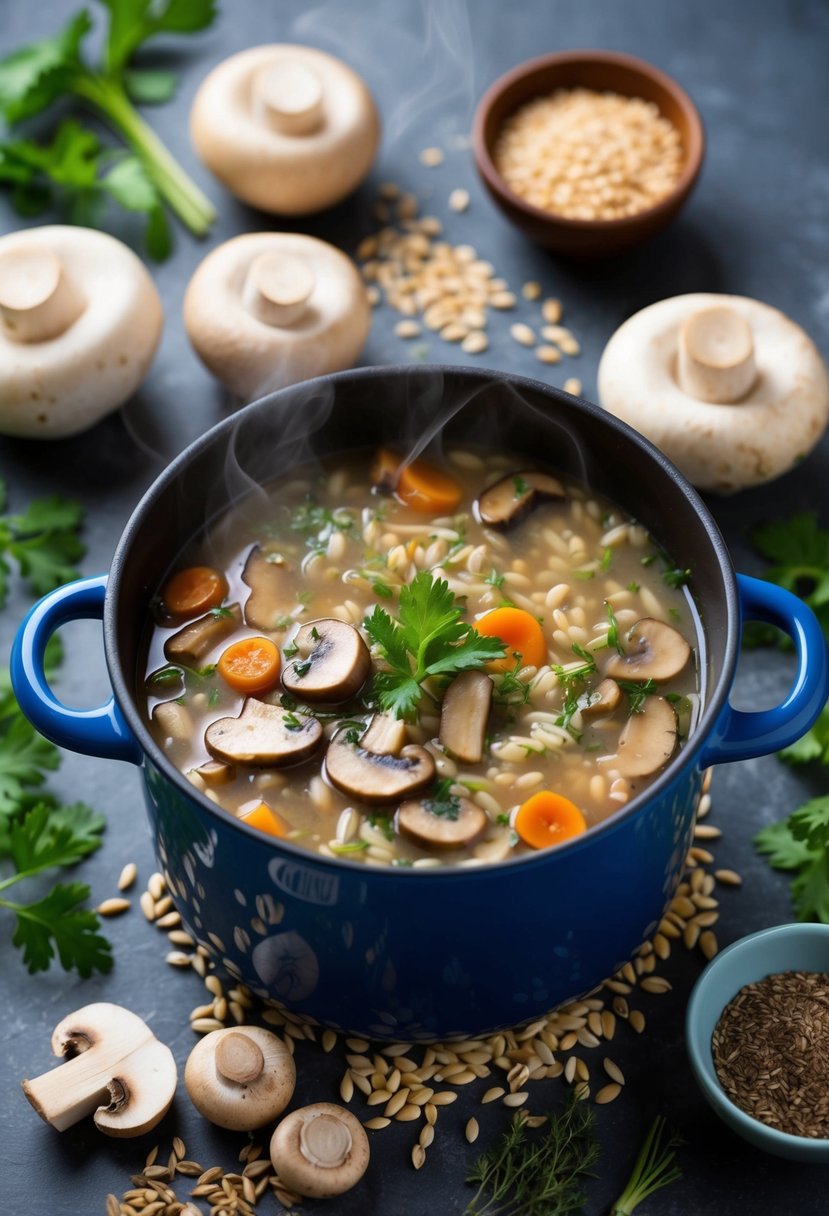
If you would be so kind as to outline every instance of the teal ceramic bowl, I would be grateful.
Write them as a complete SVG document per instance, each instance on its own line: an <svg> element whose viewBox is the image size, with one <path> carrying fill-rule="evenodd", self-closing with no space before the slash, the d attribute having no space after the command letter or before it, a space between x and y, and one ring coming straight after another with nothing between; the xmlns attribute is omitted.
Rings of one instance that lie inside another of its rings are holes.
<svg viewBox="0 0 829 1216"><path fill-rule="evenodd" d="M792 923L776 926L742 938L724 950L707 966L693 989L686 1014L686 1039L693 1072L709 1104L730 1128L754 1146L777 1156L812 1164L829 1163L829 1139L810 1139L781 1132L766 1125L742 1111L727 1097L717 1078L711 1051L712 1034L724 1008L742 987L775 973L786 971L829 972L829 925Z"/></svg>

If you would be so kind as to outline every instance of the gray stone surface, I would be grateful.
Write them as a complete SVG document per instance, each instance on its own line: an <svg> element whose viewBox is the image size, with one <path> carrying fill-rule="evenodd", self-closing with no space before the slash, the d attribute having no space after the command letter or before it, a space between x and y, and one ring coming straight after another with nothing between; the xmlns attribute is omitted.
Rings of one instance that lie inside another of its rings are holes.
<svg viewBox="0 0 829 1216"><path fill-rule="evenodd" d="M147 62L168 62L183 73L178 99L150 115L156 128L220 206L220 218L210 242L273 223L229 199L196 162L187 142L186 113L200 77L221 57L259 41L304 40L341 54L363 71L378 96L387 128L382 155L369 185L336 211L311 220L306 229L351 249L365 231L372 184L391 177L417 191L456 241L469 241L515 286L531 276L565 301L566 318L582 341L583 355L550 373L553 383L578 374L592 397L598 356L609 334L632 311L664 296L697 289L753 294L787 311L825 347L829 309L825 117L829 94L825 65L829 11L819 0L663 4L642 0L616 4L531 0L518 7L490 0L434 1L429 12L405 0L338 0L306 9L283 0L226 0L222 20L199 40L161 43ZM525 242L495 212L477 183L464 139L474 101L499 72L542 50L600 45L640 54L676 76L693 94L707 127L708 157L696 194L679 222L647 248L622 260L589 267L559 263ZM147 1017L183 1064L192 1041L186 1014L201 998L197 977L173 972L163 962L164 942L135 911L109 926L118 961L112 976L81 982L57 972L28 978L8 942L9 922L0 915L0 1126L4 1212L74 1216L102 1213L107 1191L121 1191L151 1144L181 1133L193 1158L231 1168L242 1139L211 1128L196 1117L183 1090L158 1133L134 1144L103 1139L86 1124L60 1136L39 1122L16 1090L19 1079L48 1067L50 1030L65 1012L95 999L123 1002ZM644 1211L667 1216L824 1212L824 1174L761 1155L731 1135L705 1107L690 1076L683 1045L682 1013L700 962L684 953L665 969L674 984L672 994L644 999L649 1028L641 1040L621 1030L610 1051L628 1077L624 1098L598 1113L603 1156L586 1211L602 1213L622 1186L648 1121L662 1111L685 1137L683 1182L651 1200ZM9 481L13 507L52 489L80 497L88 509L86 572L106 569L122 527L142 492L170 457L233 407L204 373L185 341L179 313L183 286L206 249L179 231L175 257L154 271L168 314L160 356L137 399L84 438L48 445L0 439L0 470ZM745 889L724 896L720 942L791 917L785 881L754 855L750 840L757 829L826 787L821 773L793 774L772 757L719 770L715 777L713 820L726 830L716 860L743 872ZM415 1176L408 1161L414 1126L391 1127L373 1139L374 1163L365 1184L327 1209L339 1213L461 1213L468 1198L461 1181L473 1153L463 1142L462 1126L473 1111L480 1116L484 1146L505 1123L501 1108L479 1108L471 1093L443 1114L426 1167ZM111 893L123 861L135 859L145 880L153 865L137 772L116 763L67 756L53 787L105 810L110 824L104 848L81 870L98 900ZM800 469L769 487L711 505L741 570L758 572L745 535L754 521L813 506L829 521L826 494L829 448L825 443ZM73 626L61 693L70 703L93 704L106 687L96 625ZM5 0L1 51L56 28L74 8L70 0ZM748 704L778 700L789 670L784 656L754 652L741 660L740 695ZM315 1049L299 1047L298 1101L335 1097L340 1064ZM400 362L418 355L393 335L394 316L380 309L364 357L367 363ZM533 375L546 371L508 337L506 318L494 326L487 364ZM450 214L445 199L458 184L469 188L473 205L463 218ZM416 152L429 143L449 148L443 167L421 168ZM0 622L4 650L27 602L16 598ZM534 1111L559 1101L558 1083L532 1089ZM426 359L472 359L432 337ZM0 229L20 224L0 197ZM595 1072L602 1053L586 1055ZM535 315L522 302L521 319Z"/></svg>

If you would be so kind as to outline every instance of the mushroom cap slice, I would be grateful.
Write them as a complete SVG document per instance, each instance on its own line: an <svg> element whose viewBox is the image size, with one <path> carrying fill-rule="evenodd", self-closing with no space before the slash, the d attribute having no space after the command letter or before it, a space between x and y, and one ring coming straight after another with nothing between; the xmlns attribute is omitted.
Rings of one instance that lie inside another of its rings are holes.
<svg viewBox="0 0 829 1216"><path fill-rule="evenodd" d="M285 666L282 676L283 685L290 692L304 701L313 702L339 703L348 700L358 692L370 674L371 662L370 652L359 632L351 625L333 618L322 618L303 625L295 635L294 642L299 648L299 655Z"/></svg>
<svg viewBox="0 0 829 1216"><path fill-rule="evenodd" d="M195 667L218 645L234 632L242 624L242 614L238 602L211 611L187 625L167 639L164 645L164 653L168 661L190 667Z"/></svg>
<svg viewBox="0 0 829 1216"><path fill-rule="evenodd" d="M457 759L464 763L478 763L482 759L484 742L493 693L493 682L484 671L470 670L457 675L446 688L441 707L439 738L442 745Z"/></svg>
<svg viewBox="0 0 829 1216"><path fill-rule="evenodd" d="M429 799L405 801L400 807L397 816L397 825L400 832L418 845L427 849L446 850L465 847L476 842L485 833L490 821L482 808L468 798L451 795L439 802ZM438 813L430 808L430 804L440 809Z"/></svg>
<svg viewBox="0 0 829 1216"><path fill-rule="evenodd" d="M673 708L665 698L651 695L645 699L642 709L637 713L632 714L621 733L614 765L625 778L642 778L657 773L670 759L677 745L677 719Z"/></svg>
<svg viewBox="0 0 829 1216"><path fill-rule="evenodd" d="M588 691L584 696L584 704L580 705L580 711L583 718L595 718L607 716L615 712L621 701L621 691L615 680L606 677L594 688Z"/></svg>
<svg viewBox="0 0 829 1216"><path fill-rule="evenodd" d="M316 718L290 712L254 698L247 698L238 718L226 717L216 720L207 727L204 738L206 748L216 760L229 764L243 764L261 767L277 767L299 763L311 757L320 745L322 738L322 728Z"/></svg>
<svg viewBox="0 0 829 1216"><path fill-rule="evenodd" d="M321 1102L293 1111L278 1124L270 1143L270 1155L273 1166L287 1187L308 1198L328 1198L344 1193L358 1183L368 1167L370 1155L368 1139L362 1125L351 1112L334 1104Z"/></svg>
<svg viewBox="0 0 829 1216"><path fill-rule="evenodd" d="M650 679L657 681L668 681L683 671L691 657L691 647L681 633L666 623L653 618L642 618L633 625L626 635L626 641L635 647L624 655L614 654L606 664L605 674L611 678L645 682Z"/></svg>
<svg viewBox="0 0 829 1216"><path fill-rule="evenodd" d="M406 743L407 731L405 722L385 713L374 714L359 741L363 749L378 755L398 755Z"/></svg>
<svg viewBox="0 0 829 1216"><path fill-rule="evenodd" d="M184 1077L186 1088L195 1107L203 1116L218 1126L233 1130L250 1131L273 1121L285 1108L293 1095L296 1079L296 1070L293 1057L280 1038L269 1030L251 1026L212 1031L197 1043L187 1060Z"/></svg>
<svg viewBox="0 0 829 1216"><path fill-rule="evenodd" d="M252 590L244 605L244 621L249 627L268 632L275 630L277 621L286 614L286 605L293 603L295 596L290 584L284 564L272 561L263 553L260 546L255 545L248 555L242 573L242 581Z"/></svg>
<svg viewBox="0 0 829 1216"><path fill-rule="evenodd" d="M402 748L399 755L377 754L346 742L343 736L338 736L329 745L325 760L325 769L331 784L348 796L362 802L373 804L396 802L405 797L414 795L428 788L435 779L436 770L434 759L426 749L417 745L409 745Z"/></svg>
<svg viewBox="0 0 829 1216"><path fill-rule="evenodd" d="M500 479L481 493L476 505L478 517L483 524L492 527L505 529L513 527L520 522L541 502L565 497L564 487L557 479L547 474L532 470L519 470Z"/></svg>

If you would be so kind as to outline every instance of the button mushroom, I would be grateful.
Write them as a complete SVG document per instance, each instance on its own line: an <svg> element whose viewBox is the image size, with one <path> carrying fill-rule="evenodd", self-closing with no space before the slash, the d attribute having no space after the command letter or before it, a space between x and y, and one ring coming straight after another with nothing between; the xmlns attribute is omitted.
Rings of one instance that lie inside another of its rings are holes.
<svg viewBox="0 0 829 1216"><path fill-rule="evenodd" d="M277 622L286 614L286 606L294 602L296 594L292 589L284 562L273 560L262 552L260 546L255 545L248 555L242 573L242 582L251 589L244 606L244 619L249 627L269 632L276 630Z"/></svg>
<svg viewBox="0 0 829 1216"><path fill-rule="evenodd" d="M84 431L129 399L148 372L161 335L164 318L159 295L145 267L132 251L115 238L91 229L73 226L48 226L7 234L0 242L0 434L55 439Z"/></svg>
<svg viewBox="0 0 829 1216"><path fill-rule="evenodd" d="M361 278L351 261L334 246L312 237L299 234L267 232L240 235L213 249L197 268L185 292L184 319L189 339L207 369L237 395L246 399L322 374L345 369L354 363L367 337L371 325L370 308Z"/></svg>
<svg viewBox="0 0 829 1216"><path fill-rule="evenodd" d="M361 1124L351 1112L334 1104L321 1102L293 1111L278 1124L270 1143L270 1155L274 1169L287 1187L308 1198L328 1198L342 1194L358 1183L368 1167L370 1154L367 1136Z"/></svg>
<svg viewBox="0 0 829 1216"><path fill-rule="evenodd" d="M349 797L365 803L375 804L395 802L406 796L412 796L426 789L435 780L435 761L426 749L416 745L404 746L398 755L376 754L346 741L344 731L329 744L325 760L325 768L330 783Z"/></svg>
<svg viewBox="0 0 829 1216"><path fill-rule="evenodd" d="M634 648L622 655L614 654L606 664L605 673L612 678L644 682L648 680L667 681L680 674L689 661L691 649L685 638L672 626L653 618L643 618L632 626L626 636L626 642Z"/></svg>
<svg viewBox="0 0 829 1216"><path fill-rule="evenodd" d="M67 1016L56 1027L51 1040L52 1052L66 1060L60 1066L32 1080L22 1081L23 1092L39 1115L61 1132L93 1113L96 1126L107 1135L126 1138L142 1135L156 1126L170 1109L177 1083L177 1068L170 1049L157 1040L145 1022L129 1010L111 1003L93 1003Z"/></svg>
<svg viewBox="0 0 829 1216"><path fill-rule="evenodd" d="M421 847L438 850L454 849L471 845L481 838L489 824L488 816L477 804L464 797L450 795L445 798L403 802L396 817L399 831Z"/></svg>
<svg viewBox="0 0 829 1216"><path fill-rule="evenodd" d="M660 301L631 316L610 339L602 356L598 374L599 395L602 405L651 439L698 487L724 493L767 482L787 471L816 445L829 420L829 374L821 356L808 335L783 313L759 301L740 296L694 293Z"/></svg>
<svg viewBox="0 0 829 1216"><path fill-rule="evenodd" d="M677 742L677 724L676 715L670 703L664 697L650 696L645 701L641 710L631 715L620 736L617 753L612 762L623 777L632 778L651 776L660 770L672 756Z"/></svg>
<svg viewBox="0 0 829 1216"><path fill-rule="evenodd" d="M303 625L295 635L294 642L299 649L299 655L286 665L282 675L283 686L290 692L304 701L313 702L340 703L348 700L360 690L371 672L371 658L368 648L358 631L351 625L333 618L322 618Z"/></svg>
<svg viewBox="0 0 829 1216"><path fill-rule="evenodd" d="M520 522L541 502L564 498L565 494L561 482L546 474L531 470L519 470L504 477L483 491L477 501L476 507L479 520L487 526L504 529L511 528Z"/></svg>
<svg viewBox="0 0 829 1216"><path fill-rule="evenodd" d="M621 700L621 691L615 680L606 677L597 686L586 693L580 699L579 708L583 718L597 718L611 715L619 705Z"/></svg>
<svg viewBox="0 0 829 1216"><path fill-rule="evenodd" d="M179 663L189 667L197 667L210 651L236 630L242 624L242 615L239 605L235 603L224 607L214 609L186 626L167 639L164 645L164 656L172 663Z"/></svg>
<svg viewBox="0 0 829 1216"><path fill-rule="evenodd" d="M294 1092L296 1073L293 1057L280 1038L270 1031L254 1026L241 1026L237 1028L215 1030L199 1041L190 1053L185 1068L185 1085L196 1110L217 1126L236 1131L251 1131L273 1121L286 1107Z"/></svg>
<svg viewBox="0 0 829 1216"><path fill-rule="evenodd" d="M235 196L260 210L283 215L306 215L334 205L354 190L371 168L379 141L380 125L377 109L364 81L338 57L301 45L273 44L251 48L222 61L204 80L195 97L190 116L191 137L199 157Z"/></svg>
<svg viewBox="0 0 829 1216"><path fill-rule="evenodd" d="M278 767L300 763L313 755L322 741L322 728L316 718L290 712L278 706L265 703L254 698L247 698L238 718L225 717L215 721L207 727L204 738L206 749L216 760L229 764L243 764L259 767Z"/></svg>
<svg viewBox="0 0 829 1216"><path fill-rule="evenodd" d="M460 762L473 764L480 762L483 754L483 748L493 692L493 682L485 672L472 670L458 674L445 691L441 707L439 739L442 745Z"/></svg>

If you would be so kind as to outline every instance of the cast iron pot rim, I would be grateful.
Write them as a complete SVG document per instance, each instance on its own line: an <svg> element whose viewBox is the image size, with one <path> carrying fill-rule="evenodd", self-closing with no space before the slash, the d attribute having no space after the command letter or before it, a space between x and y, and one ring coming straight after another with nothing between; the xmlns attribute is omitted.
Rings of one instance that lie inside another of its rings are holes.
<svg viewBox="0 0 829 1216"><path fill-rule="evenodd" d="M584 48L544 54L522 62L499 77L489 86L476 107L472 132L473 154L478 168L487 185L507 203L533 220L574 232L616 232L634 226L638 221L671 212L689 191L700 172L705 154L705 130L699 111L687 91L671 76L646 60L622 52ZM626 67L655 82L671 95L685 115L688 124L689 138L685 161L680 177L670 193L651 206L632 215L609 219L579 219L544 210L528 202L509 187L494 163L485 134L485 127L494 102L513 84L536 71L549 67L591 63L614 64Z"/></svg>
<svg viewBox="0 0 829 1216"><path fill-rule="evenodd" d="M353 869L367 882L380 876L419 882L482 879L495 870L543 865L565 854L571 855L590 844L598 834L613 831L642 810L673 782L680 769L691 765L710 735L730 690L736 661L740 614L736 580L729 553L716 523L698 493L661 451L630 426L598 406L541 381L494 369L441 364L368 366L330 374L278 390L255 401L210 428L174 458L143 495L124 528L111 565L106 592L103 625L105 656L115 698L143 752L174 787L205 811L272 851L274 855L284 854L337 871ZM313 391L316 385L361 380L369 382L416 378L425 374L471 381L480 387L482 381L498 382L544 396L589 414L642 449L692 505L715 554L722 579L728 621L722 667L691 740L676 755L656 781L617 812L567 843L533 854L475 867L449 866L419 870L408 867L371 868L345 858L328 858L286 840L273 840L204 796L169 759L154 739L137 706L131 683L122 669L117 640L116 606L121 576L130 549L138 537L147 508L177 477L195 456L246 422L240 421L264 411L297 392Z"/></svg>

